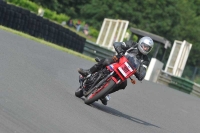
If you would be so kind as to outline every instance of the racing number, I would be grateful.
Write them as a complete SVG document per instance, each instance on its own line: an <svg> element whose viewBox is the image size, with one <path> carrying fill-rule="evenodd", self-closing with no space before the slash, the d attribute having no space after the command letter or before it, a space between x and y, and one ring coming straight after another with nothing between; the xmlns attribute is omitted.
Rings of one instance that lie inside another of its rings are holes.
<svg viewBox="0 0 200 133"><path fill-rule="evenodd" d="M128 76L133 70L126 61L125 63L118 68L121 73L122 73L124 77Z"/></svg>
<svg viewBox="0 0 200 133"><path fill-rule="evenodd" d="M125 73L129 72L129 70L127 66L125 64L122 68Z"/></svg>

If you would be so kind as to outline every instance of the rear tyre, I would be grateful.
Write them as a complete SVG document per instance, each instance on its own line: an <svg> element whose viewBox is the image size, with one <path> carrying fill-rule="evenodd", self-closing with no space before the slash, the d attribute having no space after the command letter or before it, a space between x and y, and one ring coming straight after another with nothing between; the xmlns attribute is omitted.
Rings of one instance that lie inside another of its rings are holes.
<svg viewBox="0 0 200 133"><path fill-rule="evenodd" d="M75 92L75 96L81 98L83 95L83 90L79 87Z"/></svg>
<svg viewBox="0 0 200 133"><path fill-rule="evenodd" d="M104 85L98 89L95 90L90 94L86 97L84 102L86 103L84 104L89 104L87 105L91 104L101 98L109 93L115 86L116 85L114 81L112 79L110 80ZM98 90L102 88L103 86L103 89L102 90L98 92Z"/></svg>

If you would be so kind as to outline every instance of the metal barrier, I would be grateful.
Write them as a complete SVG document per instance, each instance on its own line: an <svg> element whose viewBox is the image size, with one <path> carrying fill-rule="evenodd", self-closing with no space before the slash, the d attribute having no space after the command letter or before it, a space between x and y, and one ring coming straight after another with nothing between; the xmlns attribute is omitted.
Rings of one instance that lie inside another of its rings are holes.
<svg viewBox="0 0 200 133"><path fill-rule="evenodd" d="M174 76L165 72L161 70L159 74L156 82L162 84L163 84L170 87L180 91L184 92L188 94L194 95L200 97L200 85L186 79L180 77Z"/></svg>
<svg viewBox="0 0 200 133"><path fill-rule="evenodd" d="M194 95L200 97L200 85L195 83L194 84L193 89L191 93L191 95Z"/></svg>
<svg viewBox="0 0 200 133"><path fill-rule="evenodd" d="M169 82L169 86L173 88L189 94L192 92L194 83L185 79L179 77L173 76L171 76L172 81L171 82L170 84Z"/></svg>

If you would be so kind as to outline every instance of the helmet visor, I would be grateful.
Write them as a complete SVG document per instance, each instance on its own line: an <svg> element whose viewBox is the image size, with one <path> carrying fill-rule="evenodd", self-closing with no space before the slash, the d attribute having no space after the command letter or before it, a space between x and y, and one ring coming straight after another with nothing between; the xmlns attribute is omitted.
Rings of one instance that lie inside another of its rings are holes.
<svg viewBox="0 0 200 133"><path fill-rule="evenodd" d="M151 47L143 42L141 45L142 49L147 52L150 52L152 47Z"/></svg>

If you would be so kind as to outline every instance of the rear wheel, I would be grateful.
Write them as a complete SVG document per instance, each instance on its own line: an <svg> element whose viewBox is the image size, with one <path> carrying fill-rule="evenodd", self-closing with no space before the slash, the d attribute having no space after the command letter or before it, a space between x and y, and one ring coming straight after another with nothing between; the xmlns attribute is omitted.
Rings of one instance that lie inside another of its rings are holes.
<svg viewBox="0 0 200 133"><path fill-rule="evenodd" d="M116 85L114 81L112 79L108 81L107 80L106 84L105 84L99 88L94 90L94 91L85 98L85 104L91 104L99 99L104 96L108 94L114 87Z"/></svg>
<svg viewBox="0 0 200 133"><path fill-rule="evenodd" d="M75 92L75 96L79 97L79 98L83 96L83 92L82 88L79 87Z"/></svg>

